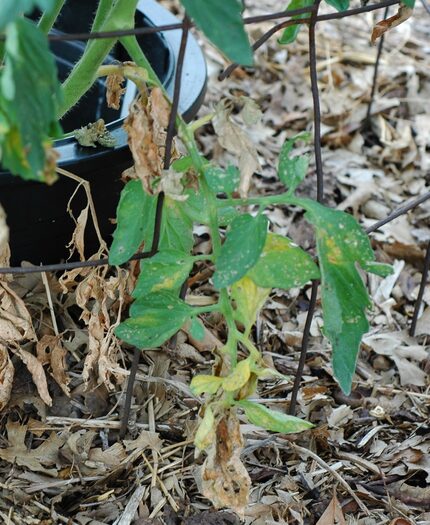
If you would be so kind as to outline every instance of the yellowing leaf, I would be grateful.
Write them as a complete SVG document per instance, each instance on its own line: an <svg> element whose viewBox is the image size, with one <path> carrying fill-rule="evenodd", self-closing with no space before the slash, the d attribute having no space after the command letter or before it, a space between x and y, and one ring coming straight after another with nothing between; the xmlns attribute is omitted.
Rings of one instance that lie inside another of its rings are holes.
<svg viewBox="0 0 430 525"><path fill-rule="evenodd" d="M231 291L231 295L236 304L235 316L236 320L243 324L247 333L256 321L257 314L262 308L270 293L271 289L258 287L252 279L246 276L233 284Z"/></svg>
<svg viewBox="0 0 430 525"><path fill-rule="evenodd" d="M232 392L241 388L247 383L250 377L251 373L251 363L249 357L247 359L240 361L229 375L223 379L222 385L224 390L228 392Z"/></svg>
<svg viewBox="0 0 430 525"><path fill-rule="evenodd" d="M200 395L203 393L215 394L223 382L223 378L218 377L210 375L198 375L193 378L191 382L190 389L194 395Z"/></svg>
<svg viewBox="0 0 430 525"><path fill-rule="evenodd" d="M292 416L276 411L269 409L263 405L245 400L237 402L237 405L243 408L248 419L251 423L274 432L280 432L285 434L299 432L312 428L313 424L296 417Z"/></svg>
<svg viewBox="0 0 430 525"><path fill-rule="evenodd" d="M210 407L206 407L204 416L198 428L195 436L194 443L197 448L201 450L205 449L212 444L215 438L215 420L214 415Z"/></svg>

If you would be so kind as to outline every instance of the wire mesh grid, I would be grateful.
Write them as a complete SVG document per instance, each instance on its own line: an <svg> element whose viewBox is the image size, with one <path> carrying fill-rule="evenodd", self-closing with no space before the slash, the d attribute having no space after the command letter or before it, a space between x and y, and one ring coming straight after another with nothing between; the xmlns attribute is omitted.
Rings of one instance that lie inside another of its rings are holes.
<svg viewBox="0 0 430 525"><path fill-rule="evenodd" d="M290 10L243 18L244 24L256 24L273 20L275 25L254 42L252 48L255 52L271 37L286 27L297 24L297 20L290 19L296 15L308 14L308 17L300 19L300 24L307 24L309 29L308 45L309 67L313 107L313 119L314 149L316 172L317 201L322 202L324 195L324 179L321 142L321 116L317 69L316 37L315 30L318 23L356 15L377 10L385 9L385 19L390 6L399 5L399 0L388 0L343 11L326 14L319 14L320 0L316 0L312 6L294 10ZM132 29L105 32L52 34L47 37L51 40L61 41L85 40L107 38L117 38L133 35L137 36L181 29L182 33L180 48L176 67L174 89L165 146L164 170L170 167L173 140L176 133L175 125L181 91L182 73L189 31L194 25L186 15L181 23L152 27L136 27ZM304 328L299 363L292 392L289 412L294 415L309 342L311 324L315 311L319 281L313 281L308 311ZM0 267L0 274L19 274L64 271L79 268L109 265L108 257L95 260L91 260L27 267ZM152 246L148 251L135 254L129 261L150 258L156 254L159 246L164 197L161 192L158 196ZM367 229L369 234L430 199L430 191L417 198L405 203ZM135 348L134 355L128 383L121 425L120 436L123 437L126 433L132 397L133 385L137 370L140 350ZM415 304L409 334L414 335L430 267L430 241L427 246L419 291ZM372 106L376 91L380 59L383 52L383 36L379 41L366 120L370 119ZM231 63L219 76L220 80L226 79L240 65ZM185 283L180 294L185 297L187 288ZM422 0L425 9L430 12L428 5Z"/></svg>

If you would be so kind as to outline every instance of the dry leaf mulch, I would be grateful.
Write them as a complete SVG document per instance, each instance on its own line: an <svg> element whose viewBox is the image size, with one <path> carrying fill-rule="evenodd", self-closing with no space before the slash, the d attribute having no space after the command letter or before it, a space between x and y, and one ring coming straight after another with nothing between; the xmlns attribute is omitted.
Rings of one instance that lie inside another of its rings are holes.
<svg viewBox="0 0 430 525"><path fill-rule="evenodd" d="M133 349L120 346L112 333L127 305L137 268L118 272L103 268L72 272L59 277L33 275L0 281L0 332L9 345L0 344L0 380L3 388L0 445L0 519L7 524L202 524L235 524L241 521L230 512L215 511L199 493L198 469L204 458L196 456L192 444L200 404L187 387L193 374L209 371L214 358L210 350L222 344L224 324L214 313L205 317L206 335L201 343L182 330L175 344L141 355L127 437L119 441L120 418ZM310 347L298 402L298 414L316 424L316 429L300 435L273 435L244 422L242 429L246 439L243 459L253 481L250 502L245 512L245 524L293 524L422 525L430 523L429 382L430 289L426 289L416 337L410 337L407 331L417 294L426 243L430 240L430 202L373 233L372 241L379 260L394 264L395 275L382 279L371 275L368 282L375 306L370 315L371 329L363 341L352 395L342 395L332 376L329 348L321 333L322 320L319 310L312 324ZM428 112L430 64L429 44L430 16L418 5L412 18L387 33L370 128L363 129L377 50L368 43L374 24L382 19L382 12L318 25L317 39L318 70L321 99L326 204L352 212L366 228L409 199L428 191L430 160L430 116ZM249 182L251 194L272 194L281 188L276 176L277 155L285 138L312 127L312 105L308 75L307 31L303 28L295 44L281 48L274 38L256 54L256 71L237 70L228 81L217 82L217 75L226 62L205 42L210 77L208 96L200 115L212 111L222 97L237 108L237 120L246 133L250 159L260 165ZM294 375L309 301L309 290L274 291L260 317L254 336L266 359L282 373ZM305 248L313 250L314 240L300 213L285 207L268 210L274 232L288 235ZM258 392L258 399L277 409L288 410L292 382L266 381ZM198 134L205 155L222 164L240 161L234 151L226 151L217 140L211 124ZM262 109L261 122L243 127L243 97L252 97ZM203 264L189 293L193 301L212 292ZM249 15L280 10L276 0L246 0ZM314 167L299 191L315 198ZM79 249L89 209L79 217L74 246ZM197 250L204 253L208 245L207 231L196 229ZM272 25L268 23L249 28L254 40ZM5 245L0 237L0 260L8 260Z"/></svg>

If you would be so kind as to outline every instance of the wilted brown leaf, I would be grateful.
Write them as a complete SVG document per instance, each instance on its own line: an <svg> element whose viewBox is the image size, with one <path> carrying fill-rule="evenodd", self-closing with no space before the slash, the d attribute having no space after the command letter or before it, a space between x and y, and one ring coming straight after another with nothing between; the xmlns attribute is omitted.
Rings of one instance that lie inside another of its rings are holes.
<svg viewBox="0 0 430 525"><path fill-rule="evenodd" d="M26 307L23 301L12 289L6 282L0 280L0 338L7 343L20 342L24 340L36 341L36 335L33 328L31 316Z"/></svg>
<svg viewBox="0 0 430 525"><path fill-rule="evenodd" d="M0 458L10 463L31 469L33 471L43 473L50 476L56 477L58 473L56 468L46 468L56 464L58 460L58 454L59 448L64 444L64 438L60 436L55 432L51 433L48 438L44 440L42 444L35 448L28 449L25 439L28 427L17 422L8 421L6 427L9 446L0 450Z"/></svg>
<svg viewBox="0 0 430 525"><path fill-rule="evenodd" d="M239 191L242 197L246 197L249 190L252 176L255 171L259 169L260 165L255 147L252 143L245 131L240 128L231 118L231 108L224 100L219 102L216 108L216 114L213 120L213 125L219 141L220 145L239 159L239 168L241 176Z"/></svg>
<svg viewBox="0 0 430 525"><path fill-rule="evenodd" d="M70 396L70 391L68 387L70 380L66 373L66 360L67 350L61 345L62 335L56 336L45 334L36 346L38 359L43 364L50 364L52 372L52 375L57 383L66 395Z"/></svg>
<svg viewBox="0 0 430 525"><path fill-rule="evenodd" d="M334 494L332 499L323 514L318 521L316 525L346 525L346 523L341 506L335 494Z"/></svg>
<svg viewBox="0 0 430 525"><path fill-rule="evenodd" d="M48 388L46 376L41 362L34 356L20 347L18 346L11 346L11 350L17 355L19 356L22 361L26 366L32 377L34 383L40 396L44 403L50 406L52 405L52 399L49 393Z"/></svg>
<svg viewBox="0 0 430 525"><path fill-rule="evenodd" d="M124 77L120 74L115 73L107 76L106 81L106 99L108 107L118 110L121 105L121 96L125 93L126 89L122 87L124 81Z"/></svg>
<svg viewBox="0 0 430 525"><path fill-rule="evenodd" d="M13 383L14 373L14 367L10 359L9 353L4 345L0 344L0 411L4 409L8 402L10 398Z"/></svg>
<svg viewBox="0 0 430 525"><path fill-rule="evenodd" d="M81 260L85 260L85 252L84 254L85 246L84 239L85 231L88 219L89 205L88 203L87 206L83 209L79 215L79 217L75 220L72 214L69 206L68 210L76 225L70 242L67 246L70 251L70 255L71 257L76 249Z"/></svg>
<svg viewBox="0 0 430 525"><path fill-rule="evenodd" d="M373 29L371 37L371 43L375 44L376 40L381 37L384 33L393 28L399 25L403 22L407 20L413 13L413 9L410 8L404 5L401 5L398 10L397 14L388 18L377 23Z"/></svg>
<svg viewBox="0 0 430 525"><path fill-rule="evenodd" d="M156 194L161 191L160 182L163 178L163 162L166 133L170 111L170 107L160 88L154 88L148 97L142 95L132 103L129 114L124 123L124 128L128 135L128 141L134 160L134 167L132 171L128 170L128 175L133 175L141 180L145 191L150 194ZM176 156L175 149L172 156Z"/></svg>
<svg viewBox="0 0 430 525"><path fill-rule="evenodd" d="M209 450L208 455L202 467L201 475L202 481L202 492L212 503L217 508L230 508L242 516L248 500L251 481L248 473L240 458L243 445L239 422L235 414L232 410L228 415L223 417L218 424L216 431L216 440Z"/></svg>

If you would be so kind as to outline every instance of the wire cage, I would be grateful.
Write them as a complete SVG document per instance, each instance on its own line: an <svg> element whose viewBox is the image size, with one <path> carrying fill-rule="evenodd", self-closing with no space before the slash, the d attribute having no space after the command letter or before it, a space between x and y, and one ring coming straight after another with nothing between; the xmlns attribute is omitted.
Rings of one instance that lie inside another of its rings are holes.
<svg viewBox="0 0 430 525"><path fill-rule="evenodd" d="M296 15L308 15L300 20L300 24L308 25L308 44L309 72L312 96L313 110L314 157L315 155L317 200L322 203L324 196L324 179L321 140L321 114L317 70L316 36L315 29L320 22L353 16L377 10L385 10L385 19L390 7L398 5L400 0L385 0L340 12L325 14L319 14L320 0L316 0L312 6L299 9L276 12L258 16L243 17L245 25L273 21L274 26L253 43L252 49L256 51L271 37L286 27L297 24L297 20L291 18ZM189 33L193 25L190 19L185 15L183 22L154 27L138 27L128 30L103 32L50 34L48 38L53 41L84 40L120 37L131 35L145 35L163 31L182 30L182 35L176 68L171 110L165 145L164 169L168 169L171 162L173 139L176 133L175 125L182 86L182 76L185 54ZM309 306L304 329L299 363L291 396L290 413L294 414L308 347L311 323L315 312L319 282L313 281ZM109 264L107 257L102 259L44 265L33 267L0 267L0 274L17 274L64 271L79 268L100 266ZM430 192L426 192L418 197L403 204L367 229L368 235L376 231L381 227L430 199ZM151 258L158 252L164 196L161 192L158 197L152 245L149 250L134 255L129 261ZM136 375L140 350L135 350L128 383L121 425L120 436L124 437L127 429L132 397L133 386ZM430 241L427 245L419 292L415 304L409 333L414 336L430 267ZM368 124L370 117L378 80L378 71L384 43L383 35L379 41L374 69L373 79L366 120ZM226 79L239 65L231 64L219 76L220 80ZM184 297L187 289L185 284L180 293ZM430 14L428 5L422 0L424 6Z"/></svg>

